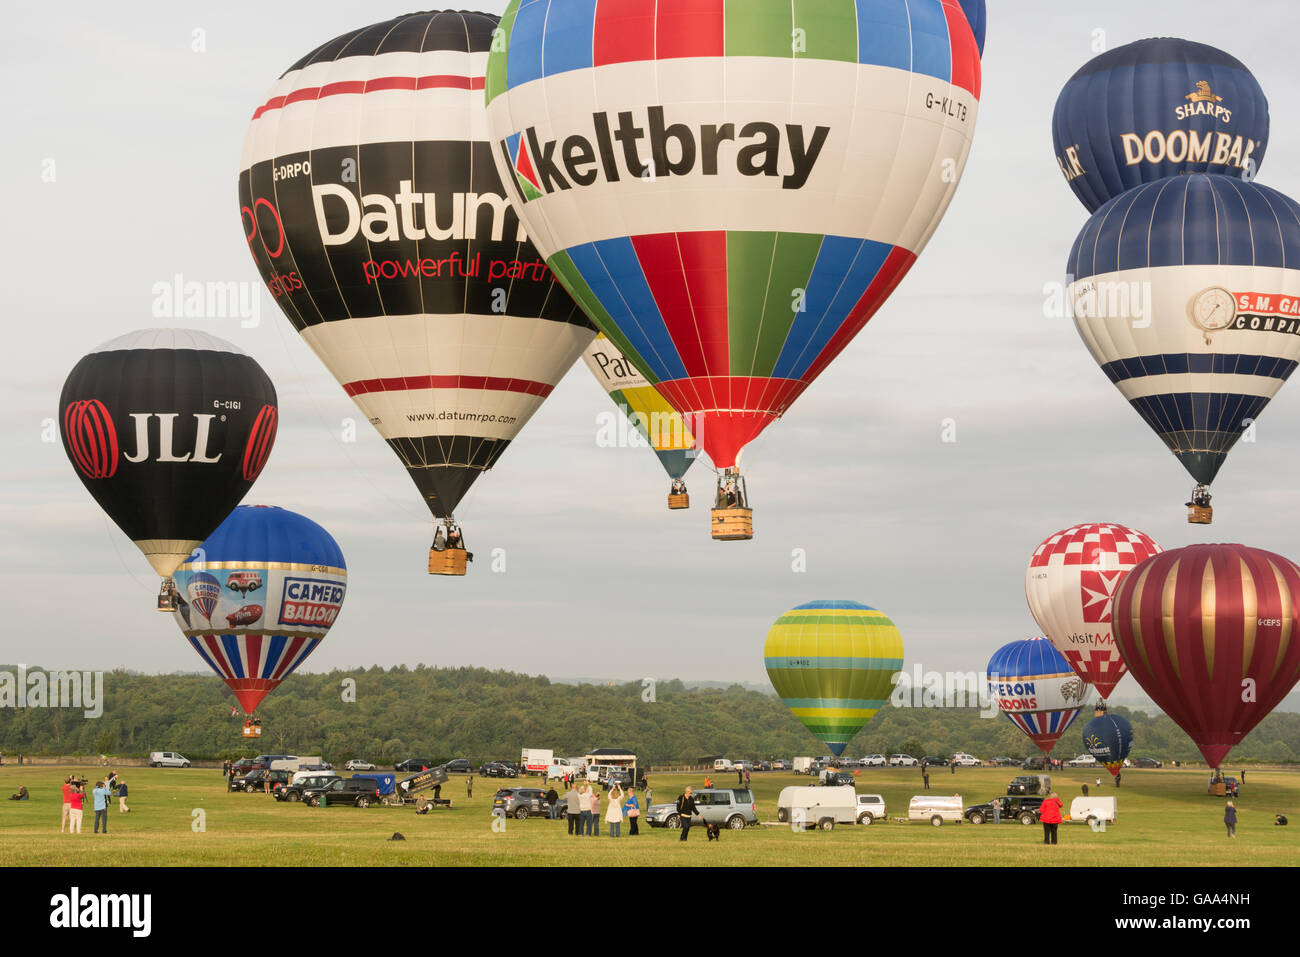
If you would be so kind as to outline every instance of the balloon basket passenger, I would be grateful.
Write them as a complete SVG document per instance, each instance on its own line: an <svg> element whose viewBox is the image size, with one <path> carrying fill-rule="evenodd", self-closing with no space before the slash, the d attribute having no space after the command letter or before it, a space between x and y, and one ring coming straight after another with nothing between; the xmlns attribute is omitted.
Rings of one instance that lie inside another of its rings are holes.
<svg viewBox="0 0 1300 957"><path fill-rule="evenodd" d="M428 574L463 576L467 573L467 563L473 560L473 554L467 550L460 527L450 517L436 527L433 543L429 553Z"/></svg>
<svg viewBox="0 0 1300 957"><path fill-rule="evenodd" d="M734 466L719 473L712 518L712 538L720 541L749 540L753 537L752 510L749 506L744 478Z"/></svg>
<svg viewBox="0 0 1300 957"><path fill-rule="evenodd" d="M668 498L668 509L673 510L684 509L689 508L689 496L686 484L680 479L673 479Z"/></svg>
<svg viewBox="0 0 1300 957"><path fill-rule="evenodd" d="M1186 503L1188 510L1188 522L1194 524L1211 524L1213 512L1210 504L1211 500L1211 495L1207 487L1203 484L1198 484L1193 491L1190 501Z"/></svg>

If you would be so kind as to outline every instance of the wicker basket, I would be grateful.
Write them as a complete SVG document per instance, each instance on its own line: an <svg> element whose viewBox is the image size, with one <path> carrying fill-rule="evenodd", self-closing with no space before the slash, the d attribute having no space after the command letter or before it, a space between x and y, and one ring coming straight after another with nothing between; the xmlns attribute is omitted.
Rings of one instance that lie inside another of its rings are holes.
<svg viewBox="0 0 1300 957"><path fill-rule="evenodd" d="M689 493L670 493L668 496L668 508L672 510L689 508Z"/></svg>
<svg viewBox="0 0 1300 957"><path fill-rule="evenodd" d="M1188 508L1188 522L1194 524L1212 524L1212 507L1206 506L1190 505Z"/></svg>
<svg viewBox="0 0 1300 957"><path fill-rule="evenodd" d="M1209 784L1209 794L1213 796L1226 796L1226 782L1220 781Z"/></svg>
<svg viewBox="0 0 1300 957"><path fill-rule="evenodd" d="M465 549L448 548L441 550L429 550L428 570L429 574L460 576L465 576L467 569L467 553Z"/></svg>
<svg viewBox="0 0 1300 957"><path fill-rule="evenodd" d="M743 508L712 509L712 536L714 540L724 541L747 540L752 539L753 535L752 518L752 509Z"/></svg>

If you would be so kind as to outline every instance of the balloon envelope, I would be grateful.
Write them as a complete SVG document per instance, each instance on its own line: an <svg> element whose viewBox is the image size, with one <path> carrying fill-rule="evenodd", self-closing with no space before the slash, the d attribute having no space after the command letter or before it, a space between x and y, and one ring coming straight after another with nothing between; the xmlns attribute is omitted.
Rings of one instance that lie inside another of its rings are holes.
<svg viewBox="0 0 1300 957"><path fill-rule="evenodd" d="M264 467L276 437L278 410L275 388L258 363L229 342L196 330L150 329L133 332L107 342L80 360L66 379L60 399L60 427L65 451L84 485L107 514L138 546L158 574L167 577L221 522L247 492Z"/></svg>
<svg viewBox="0 0 1300 957"><path fill-rule="evenodd" d="M1089 686L1074 673L1065 657L1044 637L1035 637L1009 643L994 653L987 668L989 694L998 704L1000 710L1045 753L1049 753L1077 716L1090 690Z"/></svg>
<svg viewBox="0 0 1300 957"><path fill-rule="evenodd" d="M1102 370L1199 484L1210 485L1239 436L1254 422L1300 359L1300 205L1275 190L1231 177L1191 174L1136 187L1106 204L1093 215L1076 239L1068 264L1071 306L1077 330Z"/></svg>
<svg viewBox="0 0 1300 957"><path fill-rule="evenodd" d="M768 632L764 650L765 665L774 689L799 720L837 756L888 699L892 689L891 676L903 666L903 643L897 628L883 612L854 601L814 601L796 607L779 618Z"/></svg>
<svg viewBox="0 0 1300 957"><path fill-rule="evenodd" d="M1300 616L1300 569L1288 559L1266 551L1237 544L1192 545L1164 552L1141 563L1120 583L1112 600L1115 636L1130 672L1153 701L1191 737L1211 767L1218 768L1228 754L1300 681Z"/></svg>
<svg viewBox="0 0 1300 957"><path fill-rule="evenodd" d="M972 142L980 89L979 53L967 19L954 0L878 0L872 3L780 4L715 0L595 0L581 5L555 0L513 0L500 21L504 39L489 58L486 94L495 159L538 250L593 320L687 421L717 468L733 468L743 447L785 411L855 336L900 282L934 232L955 190Z"/></svg>
<svg viewBox="0 0 1300 957"><path fill-rule="evenodd" d="M175 618L194 649L234 693L248 714L314 651L335 621L345 596L347 574L342 552L328 531L301 515L276 507L240 506L175 573L179 595ZM210 603L207 611L184 599L195 584ZM264 585L263 598L253 601L244 586L254 577Z"/></svg>
<svg viewBox="0 0 1300 957"><path fill-rule="evenodd" d="M430 12L403 16L340 36L307 55L283 75L254 114L244 142L239 183L241 213L250 251L269 290L291 322L402 461L434 517L449 517L478 475L493 466L592 338L594 330L528 242L491 161L481 90L496 17L478 13Z"/></svg>
<svg viewBox="0 0 1300 957"><path fill-rule="evenodd" d="M1124 760L1130 753L1133 741L1133 731L1130 722L1122 716L1105 713L1094 717L1083 729L1083 743L1088 752L1115 777L1121 772Z"/></svg>
<svg viewBox="0 0 1300 957"><path fill-rule="evenodd" d="M1105 52L1084 65L1065 85L1056 103L1052 125L1057 160L1072 190L1090 212L1129 189L1177 174L1203 172L1253 178L1264 156L1269 133L1268 103L1256 79L1239 60L1213 47L1176 38L1143 39Z"/></svg>
<svg viewBox="0 0 1300 957"><path fill-rule="evenodd" d="M1117 584L1134 565L1160 551L1160 547L1146 534L1120 525L1097 523L1072 526L1045 539L1036 549L1026 571L1026 598L1033 616L1046 636L1085 682L1094 686L1105 699L1125 673L1125 666L1112 636L1110 598Z"/></svg>
<svg viewBox="0 0 1300 957"><path fill-rule="evenodd" d="M966 16L976 41L981 58L984 51L987 15L985 0L959 0L962 9Z"/></svg>

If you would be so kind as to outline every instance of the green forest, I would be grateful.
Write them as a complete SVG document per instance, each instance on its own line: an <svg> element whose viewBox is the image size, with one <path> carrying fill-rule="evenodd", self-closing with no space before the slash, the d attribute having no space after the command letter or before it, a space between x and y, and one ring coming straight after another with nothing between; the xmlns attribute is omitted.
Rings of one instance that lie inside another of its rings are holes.
<svg viewBox="0 0 1300 957"><path fill-rule="evenodd" d="M398 667L295 675L268 697L258 712L264 732L260 741L241 738L242 715L231 716L234 697L217 677L198 675L141 675L121 671L104 673L103 715L88 719L80 709L0 707L0 753L144 757L152 750L177 750L192 760L234 757L262 752L320 754L336 764L358 756L383 766L415 756L439 761L459 756L475 761L518 758L521 748L550 748L559 756L575 756L597 747L629 748L647 765L686 764L717 756L754 759L823 754L825 749L774 696L736 686L724 689L690 688L680 681L660 681L651 689L636 683L609 685L551 683L547 678L477 668ZM1037 751L1011 722L1000 716L984 719L975 709L894 707L886 704L850 745L845 756L898 753L947 756L960 749L981 758L1026 756ZM1276 713L1265 718L1232 754L1228 763L1284 763L1300 761L1300 713ZM1132 755L1195 762L1200 755L1186 735L1167 717L1115 708L1130 719L1136 732ZM1081 733L1088 716L1083 713L1054 750L1054 757L1069 759L1083 752Z"/></svg>

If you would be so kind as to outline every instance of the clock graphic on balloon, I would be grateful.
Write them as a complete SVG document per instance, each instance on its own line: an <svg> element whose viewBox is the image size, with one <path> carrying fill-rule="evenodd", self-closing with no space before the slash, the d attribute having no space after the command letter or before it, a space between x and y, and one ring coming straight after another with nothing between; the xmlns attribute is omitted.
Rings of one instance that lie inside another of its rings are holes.
<svg viewBox="0 0 1300 957"><path fill-rule="evenodd" d="M1236 317L1236 299L1231 292L1221 287L1209 287L1196 295L1190 302L1190 313L1193 321L1203 332L1206 345L1210 346L1213 333L1230 326Z"/></svg>

